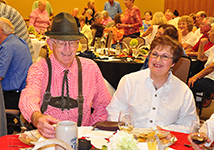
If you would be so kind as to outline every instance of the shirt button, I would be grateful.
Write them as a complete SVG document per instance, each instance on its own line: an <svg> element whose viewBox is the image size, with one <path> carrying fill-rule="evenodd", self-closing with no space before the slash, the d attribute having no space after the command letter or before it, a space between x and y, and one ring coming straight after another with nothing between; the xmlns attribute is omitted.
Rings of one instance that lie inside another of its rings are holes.
<svg viewBox="0 0 214 150"><path fill-rule="evenodd" d="M150 123L153 123L153 120L150 120Z"/></svg>
<svg viewBox="0 0 214 150"><path fill-rule="evenodd" d="M155 94L155 97L157 97L157 94Z"/></svg>
<svg viewBox="0 0 214 150"><path fill-rule="evenodd" d="M151 109L156 110L156 108L154 107Z"/></svg>

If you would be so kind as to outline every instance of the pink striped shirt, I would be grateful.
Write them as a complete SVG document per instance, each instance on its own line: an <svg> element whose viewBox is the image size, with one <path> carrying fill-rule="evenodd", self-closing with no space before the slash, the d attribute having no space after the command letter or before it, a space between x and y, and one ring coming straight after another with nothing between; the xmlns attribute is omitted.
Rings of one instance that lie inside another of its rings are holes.
<svg viewBox="0 0 214 150"><path fill-rule="evenodd" d="M40 33L40 28L43 34L47 29L48 25L50 25L49 16L47 11L45 9L42 13L38 8L36 9L33 11L32 11L30 15L29 26L34 26L35 30L39 33Z"/></svg>
<svg viewBox="0 0 214 150"><path fill-rule="evenodd" d="M83 92L84 100L83 109L83 113L82 126L90 126L96 123L96 122L103 121L107 119L107 113L106 109L105 109L110 102L111 96L108 91L104 82L103 77L96 63L89 59L79 57L81 61L82 66L83 86ZM27 80L27 84L26 88L22 90L19 105L19 107L25 119L31 122L31 116L34 111L39 111L42 104L42 100L48 83L48 69L47 64L45 59L43 59L38 62L32 65L29 70ZM50 57L52 65L52 74L51 91L52 97L61 96L62 84L64 73L63 71L66 70L55 58L53 54ZM47 111L43 114L48 114L59 120L69 120L77 122L78 116L78 108L74 108L69 110L69 112L66 108L63 112L61 109L50 106L49 105ZM78 95L78 72L76 59L74 59L73 63L69 69L68 77L69 89L69 96L76 99ZM95 109L92 115L91 113L91 107Z"/></svg>

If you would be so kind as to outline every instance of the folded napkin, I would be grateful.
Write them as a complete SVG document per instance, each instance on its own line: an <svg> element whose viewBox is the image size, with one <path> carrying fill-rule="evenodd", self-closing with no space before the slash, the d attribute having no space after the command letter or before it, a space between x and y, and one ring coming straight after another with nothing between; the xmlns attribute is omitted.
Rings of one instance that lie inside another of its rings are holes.
<svg viewBox="0 0 214 150"><path fill-rule="evenodd" d="M95 129L97 130L93 130L92 131L93 127L78 127L78 138L84 137L97 138L101 138L105 139L103 138L108 138L112 136L115 132L111 131L106 131Z"/></svg>

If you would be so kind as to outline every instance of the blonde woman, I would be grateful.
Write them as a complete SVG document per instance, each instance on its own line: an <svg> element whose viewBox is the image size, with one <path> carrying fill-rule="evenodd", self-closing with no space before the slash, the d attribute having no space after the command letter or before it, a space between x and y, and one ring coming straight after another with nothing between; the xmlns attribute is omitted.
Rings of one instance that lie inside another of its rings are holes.
<svg viewBox="0 0 214 150"><path fill-rule="evenodd" d="M181 17L178 22L178 27L179 35L181 38L180 37L180 42L181 42L184 49L192 48L196 43L197 41L197 36L192 32L193 26L193 22L191 18L192 17L190 17L186 15L185 15Z"/></svg>
<svg viewBox="0 0 214 150"><path fill-rule="evenodd" d="M91 43L93 39L92 32L90 28L90 27L85 24L85 18L82 14L79 18L80 25L81 31L79 32L85 35L85 36L88 40L88 45L91 45Z"/></svg>
<svg viewBox="0 0 214 150"><path fill-rule="evenodd" d="M167 22L167 20L165 16L162 12L156 12L153 17L152 19L151 26L145 31L147 32L144 32L142 36L145 37L146 43L146 45L149 45L153 40L158 30L158 26L162 24L166 24Z"/></svg>

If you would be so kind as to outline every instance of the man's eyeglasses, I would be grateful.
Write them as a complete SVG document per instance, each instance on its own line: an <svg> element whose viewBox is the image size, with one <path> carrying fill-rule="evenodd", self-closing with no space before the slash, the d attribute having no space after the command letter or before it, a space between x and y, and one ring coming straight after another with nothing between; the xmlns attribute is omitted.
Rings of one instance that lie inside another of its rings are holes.
<svg viewBox="0 0 214 150"><path fill-rule="evenodd" d="M52 39L52 42L55 43L58 48L63 48L67 45L69 45L71 47L76 47L79 43L79 41L68 41L70 42L66 41L56 41Z"/></svg>
<svg viewBox="0 0 214 150"><path fill-rule="evenodd" d="M160 56L161 60L166 61L170 60L168 59L172 59L175 57L171 57L166 54L164 54L160 55L155 52L152 52L150 55L150 57L156 59Z"/></svg>

